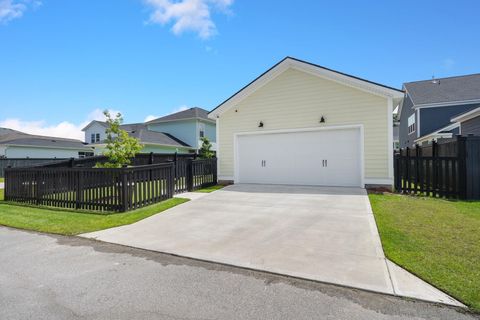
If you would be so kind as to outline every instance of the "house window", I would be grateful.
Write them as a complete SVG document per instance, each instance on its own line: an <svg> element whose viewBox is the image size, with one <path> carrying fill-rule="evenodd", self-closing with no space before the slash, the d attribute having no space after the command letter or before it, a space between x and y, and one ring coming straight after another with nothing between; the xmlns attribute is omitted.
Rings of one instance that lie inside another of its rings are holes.
<svg viewBox="0 0 480 320"><path fill-rule="evenodd" d="M100 142L100 133L92 133L91 136L91 143L93 143Z"/></svg>
<svg viewBox="0 0 480 320"><path fill-rule="evenodd" d="M415 118L415 114L412 114L408 119L408 134L415 132L416 128Z"/></svg>
<svg viewBox="0 0 480 320"><path fill-rule="evenodd" d="M78 157L81 158L89 157L94 156L94 153L92 152L78 152Z"/></svg>
<svg viewBox="0 0 480 320"><path fill-rule="evenodd" d="M203 138L205 135L205 124L201 123L200 122L199 129L199 134L200 138Z"/></svg>

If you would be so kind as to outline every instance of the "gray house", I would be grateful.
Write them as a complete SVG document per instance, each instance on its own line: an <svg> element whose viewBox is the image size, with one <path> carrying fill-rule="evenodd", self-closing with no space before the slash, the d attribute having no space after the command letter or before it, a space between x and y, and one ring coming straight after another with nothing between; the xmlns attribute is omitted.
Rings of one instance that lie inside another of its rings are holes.
<svg viewBox="0 0 480 320"><path fill-rule="evenodd" d="M93 155L93 148L79 140L35 135L29 134L6 128L0 128L0 158L81 158Z"/></svg>
<svg viewBox="0 0 480 320"><path fill-rule="evenodd" d="M468 75L428 80L405 83L403 87L405 94L404 100L399 109L400 128L399 129L399 140L400 148L411 147L417 144L424 144L442 138L450 138L455 135L460 133L465 134L460 130L461 124L457 121L452 121L455 117L480 107L480 74Z"/></svg>
<svg viewBox="0 0 480 320"><path fill-rule="evenodd" d="M215 149L216 133L215 122L207 118L208 111L200 108L192 108L182 111L144 123L125 124L120 127L128 132L130 136L137 138L144 146L141 152L168 153L192 153L197 151L201 145L201 137L207 137L212 143L214 151ZM92 121L86 127L82 129L85 133L85 142L94 147L96 154L101 154L106 146L106 133L107 123L99 121Z"/></svg>

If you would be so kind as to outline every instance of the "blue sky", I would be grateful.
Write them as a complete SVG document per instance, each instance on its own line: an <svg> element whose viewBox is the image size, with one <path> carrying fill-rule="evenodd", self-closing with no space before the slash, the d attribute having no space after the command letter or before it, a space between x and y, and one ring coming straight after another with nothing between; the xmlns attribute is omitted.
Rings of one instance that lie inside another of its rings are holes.
<svg viewBox="0 0 480 320"><path fill-rule="evenodd" d="M100 118L100 111L106 108L122 111L127 122L142 122L148 116L161 116L186 107L196 106L211 109L282 58L289 55L377 82L400 88L403 82L440 77L480 72L480 34L480 1L322 1L182 0L0 0L0 125L35 133L80 137L79 128L89 120Z"/></svg>

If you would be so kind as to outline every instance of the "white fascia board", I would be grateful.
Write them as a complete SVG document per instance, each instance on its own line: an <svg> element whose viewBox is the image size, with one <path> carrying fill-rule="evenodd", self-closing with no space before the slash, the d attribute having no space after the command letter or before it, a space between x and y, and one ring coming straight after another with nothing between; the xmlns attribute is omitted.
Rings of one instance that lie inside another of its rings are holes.
<svg viewBox="0 0 480 320"><path fill-rule="evenodd" d="M451 122L463 122L477 117L480 116L480 107L475 109L474 109L462 114L455 117L451 119Z"/></svg>
<svg viewBox="0 0 480 320"><path fill-rule="evenodd" d="M414 105L414 108L419 108L417 109L425 108L444 107L460 105L464 105L480 103L480 99L477 99L473 100L464 100L449 102L434 103L422 104L418 104Z"/></svg>
<svg viewBox="0 0 480 320"><path fill-rule="evenodd" d="M387 98L392 98L398 101L403 98L405 92L392 89L350 76L307 63L289 58L286 58L280 63L245 87L231 97L221 105L208 114L209 118L214 119L224 112L241 102L247 97L259 89L282 73L290 68L294 69L351 87L368 93Z"/></svg>
<svg viewBox="0 0 480 320"><path fill-rule="evenodd" d="M446 138L450 138L452 137L452 133L441 133L442 131L451 130L452 130L459 127L461 125L458 123L453 123L434 132L424 136L417 138L419 139L414 140L416 143L438 138L441 137Z"/></svg>

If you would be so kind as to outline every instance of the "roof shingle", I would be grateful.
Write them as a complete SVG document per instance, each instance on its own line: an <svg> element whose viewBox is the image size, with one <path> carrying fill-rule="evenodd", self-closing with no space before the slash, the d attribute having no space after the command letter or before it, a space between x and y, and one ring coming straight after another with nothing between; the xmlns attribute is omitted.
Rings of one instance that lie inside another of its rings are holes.
<svg viewBox="0 0 480 320"><path fill-rule="evenodd" d="M464 101L479 100L480 98L480 72L479 74L475 74L445 78L441 78L433 80L428 80L405 83L404 86L415 105L443 103L448 103Z"/></svg>

